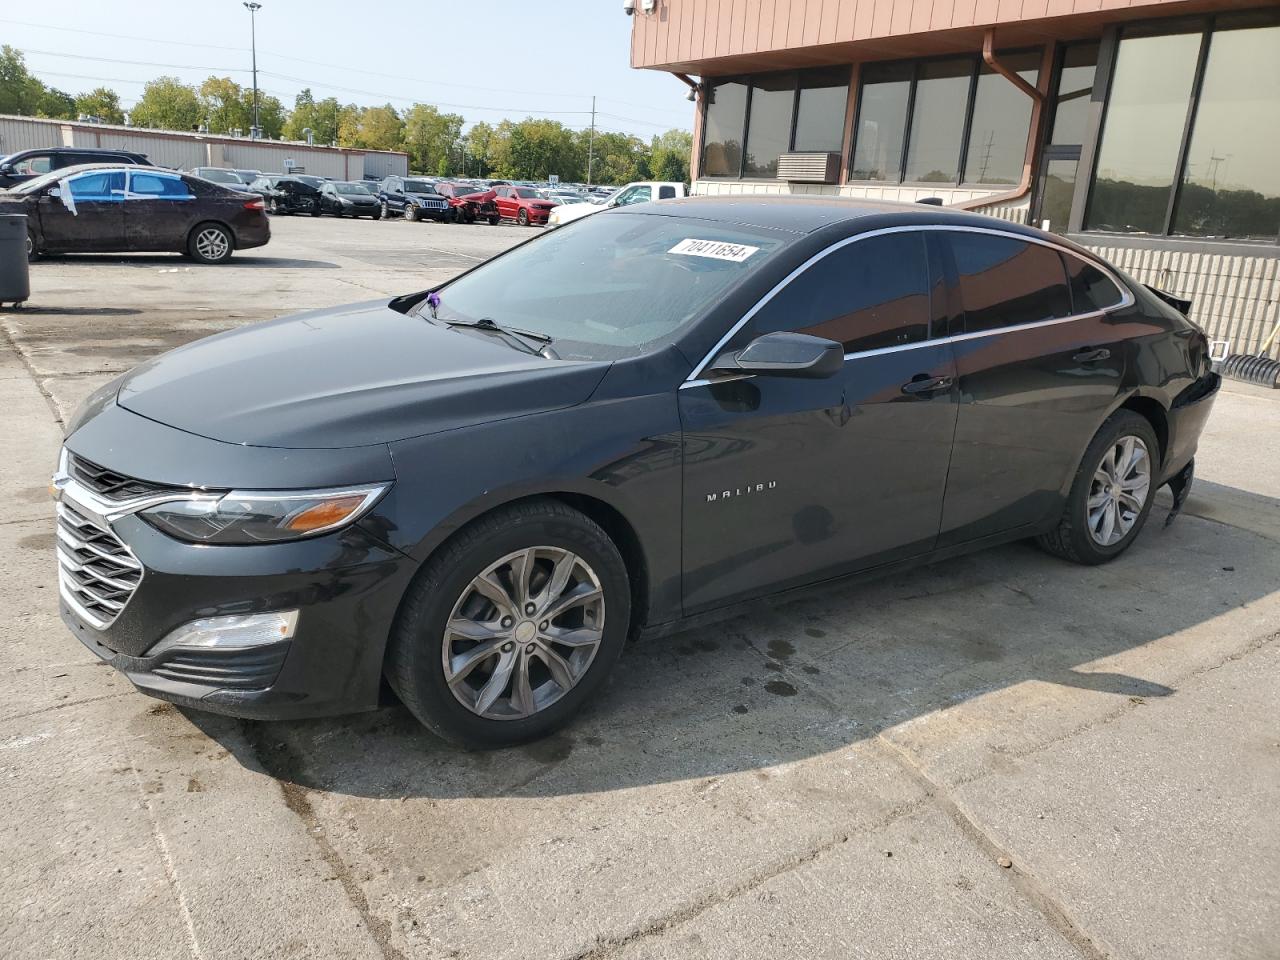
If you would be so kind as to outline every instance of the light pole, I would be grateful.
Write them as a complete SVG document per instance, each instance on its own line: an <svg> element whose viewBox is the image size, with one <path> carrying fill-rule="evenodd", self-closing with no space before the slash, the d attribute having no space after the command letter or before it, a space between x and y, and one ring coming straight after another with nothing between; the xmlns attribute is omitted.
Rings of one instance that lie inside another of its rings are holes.
<svg viewBox="0 0 1280 960"><path fill-rule="evenodd" d="M257 2L243 2L243 6L249 10L251 15L251 37L253 88L253 123L251 131L251 139L258 139L261 134L259 122L259 96L257 79L256 56L256 12L261 8L262 4Z"/></svg>

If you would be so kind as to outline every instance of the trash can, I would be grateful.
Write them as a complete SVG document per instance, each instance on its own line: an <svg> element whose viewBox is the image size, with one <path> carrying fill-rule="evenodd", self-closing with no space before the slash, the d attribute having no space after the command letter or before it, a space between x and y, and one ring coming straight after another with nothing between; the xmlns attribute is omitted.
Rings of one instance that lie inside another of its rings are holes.
<svg viewBox="0 0 1280 960"><path fill-rule="evenodd" d="M27 218L26 214L0 214L0 303L20 303L28 299L30 294L27 245L28 241Z"/></svg>

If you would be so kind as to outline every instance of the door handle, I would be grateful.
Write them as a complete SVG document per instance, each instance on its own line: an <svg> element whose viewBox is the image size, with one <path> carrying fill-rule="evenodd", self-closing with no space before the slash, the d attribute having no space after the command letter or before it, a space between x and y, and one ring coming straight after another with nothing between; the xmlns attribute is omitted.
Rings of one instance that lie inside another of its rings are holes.
<svg viewBox="0 0 1280 960"><path fill-rule="evenodd" d="M1072 358L1075 362L1082 363L1089 363L1103 361L1109 359L1111 355L1109 350L1105 348L1086 350L1076 354Z"/></svg>
<svg viewBox="0 0 1280 960"><path fill-rule="evenodd" d="M909 395L917 395L929 393L938 390L947 389L952 386L953 378L949 376L930 377L923 375L917 375L917 377L902 385L902 392Z"/></svg>

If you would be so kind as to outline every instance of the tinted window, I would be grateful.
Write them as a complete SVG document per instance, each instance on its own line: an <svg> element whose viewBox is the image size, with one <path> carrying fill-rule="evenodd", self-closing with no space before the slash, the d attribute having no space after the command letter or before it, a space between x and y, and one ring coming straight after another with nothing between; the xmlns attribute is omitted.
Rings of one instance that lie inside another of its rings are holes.
<svg viewBox="0 0 1280 960"><path fill-rule="evenodd" d="M851 178L857 180L899 180L906 118L912 75L912 64L869 65L863 70L853 167Z"/></svg>
<svg viewBox="0 0 1280 960"><path fill-rule="evenodd" d="M796 151L815 151L838 152L842 147L850 70L844 67L801 73L794 147Z"/></svg>
<svg viewBox="0 0 1280 960"><path fill-rule="evenodd" d="M794 331L835 340L843 344L847 353L920 342L929 336L930 306L927 259L924 233L906 232L873 237L849 244L821 259L781 291L754 318L755 333Z"/></svg>
<svg viewBox="0 0 1280 960"><path fill-rule="evenodd" d="M184 198L190 195L185 183L177 177L135 173L130 175L130 189L132 193L153 197L176 198Z"/></svg>
<svg viewBox="0 0 1280 960"><path fill-rule="evenodd" d="M973 60L926 62L920 65L917 80L905 174L905 180L915 182L958 182L959 147L962 138L973 66Z"/></svg>
<svg viewBox="0 0 1280 960"><path fill-rule="evenodd" d="M747 129L746 159L744 175L754 177L776 177L779 154L787 151L790 139L796 80L794 74L764 75L757 79L752 88L749 119Z"/></svg>
<svg viewBox="0 0 1280 960"><path fill-rule="evenodd" d="M1021 178L1025 158L1032 105L1032 100L1008 80L984 65L978 75L963 180L972 183L997 184L1014 184ZM1037 52L1003 55L1002 61L1022 79L1033 86L1037 84L1041 54Z"/></svg>
<svg viewBox="0 0 1280 960"><path fill-rule="evenodd" d="M15 175L33 176L49 172L52 168L52 161L49 155L33 155L18 161L14 165L14 171Z"/></svg>
<svg viewBox="0 0 1280 960"><path fill-rule="evenodd" d="M658 199L671 199L675 198L676 194L675 188L671 186L660 186Z"/></svg>
<svg viewBox="0 0 1280 960"><path fill-rule="evenodd" d="M965 332L970 333L1069 316L1072 312L1062 259L1053 248L1008 237L985 234L953 232L947 234L956 264L965 319Z"/></svg>
<svg viewBox="0 0 1280 960"><path fill-rule="evenodd" d="M745 118L747 87L743 82L731 81L711 84L708 89L704 128L704 153L700 175L707 177L736 177L740 175L742 159L742 137Z"/></svg>
<svg viewBox="0 0 1280 960"><path fill-rule="evenodd" d="M1079 258L1064 254L1071 291L1073 313L1078 314L1104 309L1118 304L1122 299L1121 291L1098 268Z"/></svg>
<svg viewBox="0 0 1280 960"><path fill-rule="evenodd" d="M70 182L71 195L77 202L122 200L126 177L122 171L103 171L94 173L89 173L74 177Z"/></svg>
<svg viewBox="0 0 1280 960"><path fill-rule="evenodd" d="M1095 42L1069 46L1063 56L1055 99L1055 110L1050 143L1068 145L1082 144L1085 139L1099 46Z"/></svg>

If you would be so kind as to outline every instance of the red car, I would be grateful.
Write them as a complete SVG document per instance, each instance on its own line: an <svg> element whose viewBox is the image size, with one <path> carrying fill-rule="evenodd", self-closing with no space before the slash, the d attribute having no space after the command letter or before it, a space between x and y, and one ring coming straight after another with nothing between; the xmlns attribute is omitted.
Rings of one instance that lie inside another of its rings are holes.
<svg viewBox="0 0 1280 960"><path fill-rule="evenodd" d="M498 209L495 203L495 191L479 188L471 184L440 182L434 185L435 192L445 198L449 206L453 221L471 223L479 219L487 219L491 225L498 225L500 217Z"/></svg>
<svg viewBox="0 0 1280 960"><path fill-rule="evenodd" d="M523 226L537 224L546 225L551 210L558 204L539 196L537 191L533 188L517 186L497 186L494 191L496 195L495 200L500 216L507 219L513 219Z"/></svg>

